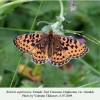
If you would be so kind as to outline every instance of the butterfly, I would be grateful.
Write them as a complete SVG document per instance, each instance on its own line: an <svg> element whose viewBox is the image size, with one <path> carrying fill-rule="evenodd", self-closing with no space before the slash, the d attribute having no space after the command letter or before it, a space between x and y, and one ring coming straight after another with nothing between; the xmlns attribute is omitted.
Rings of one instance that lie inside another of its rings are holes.
<svg viewBox="0 0 100 100"><path fill-rule="evenodd" d="M42 64L48 61L48 58L51 64L56 66L60 66L67 63L72 59L75 59L81 57L86 54L89 50L87 46L83 43L82 43L78 40L74 38L69 36L61 35L53 33L53 31L51 28L48 33L44 33L40 32L37 33L25 34L18 36L13 39L13 43L14 43L16 47L24 53L30 53L31 59L34 63L38 64Z"/></svg>

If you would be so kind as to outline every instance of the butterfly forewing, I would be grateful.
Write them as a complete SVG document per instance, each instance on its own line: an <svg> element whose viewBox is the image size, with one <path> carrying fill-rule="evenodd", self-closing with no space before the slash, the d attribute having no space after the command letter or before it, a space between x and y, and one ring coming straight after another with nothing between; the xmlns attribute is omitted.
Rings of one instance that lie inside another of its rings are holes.
<svg viewBox="0 0 100 100"><path fill-rule="evenodd" d="M39 33L35 33L37 34L25 34L18 36L17 37L13 39L13 42L17 48L21 50L22 52L27 53L31 51L40 41L43 36L43 34Z"/></svg>
<svg viewBox="0 0 100 100"><path fill-rule="evenodd" d="M88 52L88 47L87 46L76 39L72 37L68 36L61 36L60 41L59 39L60 43L61 47L62 46L65 51L65 52L69 58L74 59L74 58L78 58L84 55Z"/></svg>

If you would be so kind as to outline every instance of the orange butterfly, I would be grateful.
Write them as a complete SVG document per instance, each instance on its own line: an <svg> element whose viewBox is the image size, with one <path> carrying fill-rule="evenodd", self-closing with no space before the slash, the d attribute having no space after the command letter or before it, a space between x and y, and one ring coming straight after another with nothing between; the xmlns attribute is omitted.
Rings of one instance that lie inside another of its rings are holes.
<svg viewBox="0 0 100 100"><path fill-rule="evenodd" d="M22 51L24 53L30 53L32 61L36 63L37 64L41 64L47 62L49 58L51 64L58 66L60 66L64 64L69 62L72 59L78 58L84 55L89 51L88 47L84 44L82 43L78 40L69 36L54 34L52 29L49 29L51 30L47 33L49 34L43 33L41 33L25 34L18 36L17 37L13 39L13 41L16 47Z"/></svg>

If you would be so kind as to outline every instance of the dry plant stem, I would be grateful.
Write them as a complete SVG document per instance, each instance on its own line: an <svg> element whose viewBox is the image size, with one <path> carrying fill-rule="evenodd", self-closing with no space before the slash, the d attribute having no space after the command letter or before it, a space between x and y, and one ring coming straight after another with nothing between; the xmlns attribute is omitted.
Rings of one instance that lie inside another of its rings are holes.
<svg viewBox="0 0 100 100"><path fill-rule="evenodd" d="M19 73L24 76L32 80L33 81L41 81L42 79L40 74L38 73L36 73L32 75L32 68L29 67L24 65L25 64L20 64L18 68L18 73Z"/></svg>

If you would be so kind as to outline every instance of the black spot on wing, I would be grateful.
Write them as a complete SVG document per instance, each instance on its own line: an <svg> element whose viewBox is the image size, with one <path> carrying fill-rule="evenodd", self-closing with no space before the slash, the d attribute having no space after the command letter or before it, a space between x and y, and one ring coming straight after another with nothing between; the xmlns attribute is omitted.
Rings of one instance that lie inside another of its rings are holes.
<svg viewBox="0 0 100 100"><path fill-rule="evenodd" d="M64 42L66 40L64 36L63 38L62 38Z"/></svg>
<svg viewBox="0 0 100 100"><path fill-rule="evenodd" d="M24 42L26 42L25 38L23 41Z"/></svg>
<svg viewBox="0 0 100 100"><path fill-rule="evenodd" d="M68 37L66 42L68 45L69 39Z"/></svg>
<svg viewBox="0 0 100 100"><path fill-rule="evenodd" d="M28 43L31 41L27 40L27 44Z"/></svg>
<svg viewBox="0 0 100 100"><path fill-rule="evenodd" d="M69 46L73 49L74 47L74 45Z"/></svg>
<svg viewBox="0 0 100 100"><path fill-rule="evenodd" d="M35 43L30 44L33 46L35 46Z"/></svg>
<svg viewBox="0 0 100 100"><path fill-rule="evenodd" d="M28 36L28 34L25 34L25 38L29 37Z"/></svg>
<svg viewBox="0 0 100 100"><path fill-rule="evenodd" d="M68 44L66 44L66 46L71 46Z"/></svg>
<svg viewBox="0 0 100 100"><path fill-rule="evenodd" d="M64 50L68 50L67 46L66 48L65 46Z"/></svg>
<svg viewBox="0 0 100 100"><path fill-rule="evenodd" d="M70 43L72 43L72 39L70 37Z"/></svg>
<svg viewBox="0 0 100 100"><path fill-rule="evenodd" d="M41 54L42 53L38 51L37 54Z"/></svg>
<svg viewBox="0 0 100 100"><path fill-rule="evenodd" d="M77 40L75 38L74 41L75 45L77 42Z"/></svg>
<svg viewBox="0 0 100 100"><path fill-rule="evenodd" d="M34 42L34 40L31 40L31 42Z"/></svg>
<svg viewBox="0 0 100 100"><path fill-rule="evenodd" d="M39 36L39 34L36 34L37 39Z"/></svg>
<svg viewBox="0 0 100 100"><path fill-rule="evenodd" d="M75 46L76 50L78 47L76 44Z"/></svg>
<svg viewBox="0 0 100 100"><path fill-rule="evenodd" d="M61 45L64 45L64 42L60 42Z"/></svg>

